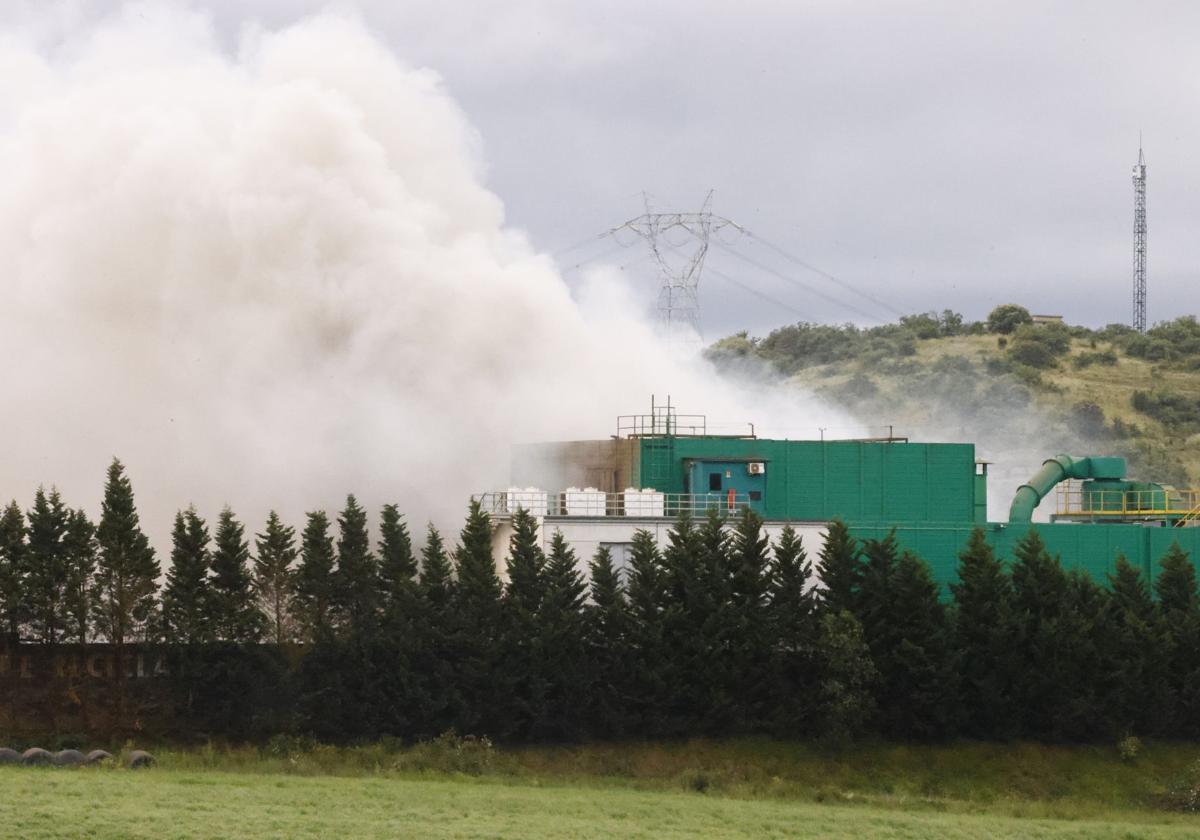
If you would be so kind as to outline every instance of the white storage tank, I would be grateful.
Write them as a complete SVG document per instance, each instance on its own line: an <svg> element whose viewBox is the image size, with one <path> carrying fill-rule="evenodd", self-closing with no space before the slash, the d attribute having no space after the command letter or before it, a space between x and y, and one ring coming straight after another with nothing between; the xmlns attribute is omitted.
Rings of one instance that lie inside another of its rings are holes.
<svg viewBox="0 0 1200 840"><path fill-rule="evenodd" d="M506 492L506 510L510 513L514 513L519 509L523 509L536 517L545 517L547 513L547 492L532 488L525 488L511 487Z"/></svg>
<svg viewBox="0 0 1200 840"><path fill-rule="evenodd" d="M594 488L581 489L572 487L567 489L564 494L564 501L566 516L603 516L607 515L606 502L607 493Z"/></svg>
<svg viewBox="0 0 1200 840"><path fill-rule="evenodd" d="M640 517L663 517L665 513L665 495L650 488L641 489L633 488L625 488L623 496L625 515Z"/></svg>

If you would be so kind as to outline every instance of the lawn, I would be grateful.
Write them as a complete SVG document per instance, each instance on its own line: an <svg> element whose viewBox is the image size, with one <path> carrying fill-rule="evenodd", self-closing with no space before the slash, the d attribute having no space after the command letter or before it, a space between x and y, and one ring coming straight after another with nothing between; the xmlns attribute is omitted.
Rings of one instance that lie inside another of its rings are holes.
<svg viewBox="0 0 1200 840"><path fill-rule="evenodd" d="M1070 820L1021 815L1028 806L1017 800L979 806L957 801L908 799L859 801L850 793L824 804L785 798L741 798L683 789L633 789L602 778L553 785L529 776L433 776L419 779L392 775L298 775L271 769L236 771L170 765L170 760L149 771L0 767L0 820L5 836L33 840L45 838L249 838L345 837L350 838L594 837L651 838L690 837L736 838L803 837L967 838L1018 837L1072 838L1195 837L1200 828L1197 818L1142 809L1081 813Z"/></svg>
<svg viewBox="0 0 1200 840"><path fill-rule="evenodd" d="M1063 746L962 742L933 745L866 743L836 748L755 738L498 748L486 741L449 736L409 747L392 740L341 748L283 736L261 746L156 747L159 766L142 772L117 767L72 769L0 767L0 822L4 837L36 838L363 837L947 837L1179 837L1200 835L1200 816L1160 810L1166 792L1199 767L1200 747L1188 744L1150 743L1125 761L1113 745Z"/></svg>

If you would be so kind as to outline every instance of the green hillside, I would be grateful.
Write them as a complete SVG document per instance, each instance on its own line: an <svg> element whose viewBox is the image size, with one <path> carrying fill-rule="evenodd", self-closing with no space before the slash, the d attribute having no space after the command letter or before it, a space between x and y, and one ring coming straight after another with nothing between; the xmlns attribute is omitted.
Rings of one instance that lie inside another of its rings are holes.
<svg viewBox="0 0 1200 840"><path fill-rule="evenodd" d="M1058 452L1119 454L1128 458L1132 475L1185 487L1200 485L1200 326L1193 316L1162 323L1142 336L1119 324L1096 330L1078 326L1030 323L1028 313L1019 307L998 307L988 322L967 323L953 312L908 316L897 323L869 329L803 323L782 327L759 339L741 332L709 347L708 356L727 372L745 374L752 363L760 363L786 383L807 388L876 430L883 424L893 424L896 433L924 438L976 441L984 458L1035 463Z"/></svg>

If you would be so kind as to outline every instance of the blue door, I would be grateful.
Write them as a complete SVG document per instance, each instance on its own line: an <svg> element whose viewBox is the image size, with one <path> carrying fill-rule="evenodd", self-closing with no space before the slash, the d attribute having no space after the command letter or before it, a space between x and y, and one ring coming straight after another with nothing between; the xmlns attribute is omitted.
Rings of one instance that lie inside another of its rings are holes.
<svg viewBox="0 0 1200 840"><path fill-rule="evenodd" d="M724 511L739 509L747 505L760 514L764 511L766 483L766 462L740 461L693 461L689 470L689 491L693 496L696 508L701 511L711 506Z"/></svg>

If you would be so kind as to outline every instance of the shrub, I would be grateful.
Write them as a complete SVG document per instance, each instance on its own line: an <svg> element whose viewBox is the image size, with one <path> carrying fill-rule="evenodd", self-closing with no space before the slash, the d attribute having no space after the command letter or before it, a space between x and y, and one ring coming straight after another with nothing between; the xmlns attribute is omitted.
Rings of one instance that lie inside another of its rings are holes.
<svg viewBox="0 0 1200 840"><path fill-rule="evenodd" d="M1108 430L1105 415L1102 409L1095 402L1080 402L1071 407L1068 423L1073 432L1082 437L1093 439L1107 437Z"/></svg>
<svg viewBox="0 0 1200 840"><path fill-rule="evenodd" d="M1200 811L1200 760L1190 766L1169 788L1162 805L1169 810L1181 811L1194 813Z"/></svg>
<svg viewBox="0 0 1200 840"><path fill-rule="evenodd" d="M1118 741L1117 745L1118 753L1122 761L1126 763L1131 763L1135 762L1142 749L1142 741L1137 737L1132 735L1128 735Z"/></svg>
<svg viewBox="0 0 1200 840"><path fill-rule="evenodd" d="M1118 362L1118 356L1112 349L1101 351L1082 353L1072 359L1073 366L1078 369L1083 369L1092 365L1115 366Z"/></svg>
<svg viewBox="0 0 1200 840"><path fill-rule="evenodd" d="M1037 341L1027 340L1025 341L1014 341L1007 351L1010 358L1018 364L1037 369L1046 369L1055 367L1057 363L1057 358L1053 351L1046 345Z"/></svg>
<svg viewBox="0 0 1200 840"><path fill-rule="evenodd" d="M931 312L905 316L900 317L900 324L909 330L919 339L928 339L940 337L941 331L938 317L935 313Z"/></svg>
<svg viewBox="0 0 1200 840"><path fill-rule="evenodd" d="M488 769L494 758L494 745L487 736L459 735L455 730L451 729L431 741L423 742L398 756L393 765L393 769L404 770L431 770L478 775Z"/></svg>
<svg viewBox="0 0 1200 840"><path fill-rule="evenodd" d="M1136 390L1131 399L1132 406L1135 410L1152 418L1177 431L1187 432L1200 427L1200 399L1165 390L1150 392Z"/></svg>
<svg viewBox="0 0 1200 840"><path fill-rule="evenodd" d="M988 330L993 333L1010 334L1023 324L1032 324L1032 317L1026 308L1013 304L1005 304L996 307L989 314L987 320Z"/></svg>

